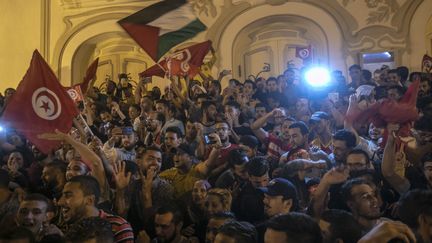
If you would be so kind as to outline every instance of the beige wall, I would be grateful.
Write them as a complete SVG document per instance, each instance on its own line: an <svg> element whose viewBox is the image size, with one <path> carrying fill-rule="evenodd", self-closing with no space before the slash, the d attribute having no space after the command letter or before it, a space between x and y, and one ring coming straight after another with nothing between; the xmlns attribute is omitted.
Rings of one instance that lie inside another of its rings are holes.
<svg viewBox="0 0 432 243"><path fill-rule="evenodd" d="M4 93L5 88L10 87L16 87L24 75L28 67L34 49L41 49L41 0L35 0L30 1L26 0L2 0L0 3L0 64L0 92Z"/></svg>
<svg viewBox="0 0 432 243"><path fill-rule="evenodd" d="M358 62L358 54L362 52L393 51L397 54L396 64L418 69L422 55L427 52L431 55L432 41L432 19L431 15L432 1L423 0L376 1L378 5L366 4L366 1L342 0L308 0L298 1L276 0L216 0L212 1L196 1L203 4L195 6L201 20L208 26L208 30L200 34L189 42L193 43L209 39L213 41L218 61L212 71L215 75L221 69L233 69L233 77L244 79L250 74L256 74L266 61L272 65L272 71L266 75L276 75L285 69L287 61L295 59L293 52L295 46L311 44L315 50L315 60L321 64L333 69L345 70L349 65ZM88 64L98 56L101 60L97 83L101 84L107 75L116 77L119 72L131 73L133 78L137 80L137 72L154 64L148 57L124 32L116 23L119 19L157 1L125 0L1 0L0 5L0 35L0 92L7 87L16 87L27 69L33 50L38 48L58 75L63 85L69 85L80 81ZM379 9L390 8L389 14L377 19L370 18L380 14ZM155 85L166 86L167 81Z"/></svg>

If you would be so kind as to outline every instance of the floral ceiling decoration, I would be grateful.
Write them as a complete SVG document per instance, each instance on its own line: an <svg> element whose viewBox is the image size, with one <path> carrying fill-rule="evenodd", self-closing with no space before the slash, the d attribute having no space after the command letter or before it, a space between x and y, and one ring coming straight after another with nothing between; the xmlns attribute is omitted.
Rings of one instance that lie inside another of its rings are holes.
<svg viewBox="0 0 432 243"><path fill-rule="evenodd" d="M397 0L364 0L365 3L367 7L370 11L366 20L368 24L372 24L381 23L389 20L391 16L392 16L397 12L400 7L400 6ZM342 3L345 7L352 2L357 1L355 0L343 0Z"/></svg>

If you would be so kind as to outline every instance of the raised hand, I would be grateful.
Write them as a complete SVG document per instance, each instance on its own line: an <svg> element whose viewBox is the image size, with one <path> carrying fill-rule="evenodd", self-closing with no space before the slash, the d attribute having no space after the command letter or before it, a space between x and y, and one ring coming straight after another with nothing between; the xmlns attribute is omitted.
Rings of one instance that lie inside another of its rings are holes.
<svg viewBox="0 0 432 243"><path fill-rule="evenodd" d="M116 187L117 190L122 190L126 188L129 185L131 177L131 172L125 173L126 169L126 164L124 161L120 161L117 165L117 163L113 163L114 174Z"/></svg>
<svg viewBox="0 0 432 243"><path fill-rule="evenodd" d="M416 238L414 234L410 228L406 225L401 222L397 221L393 221L387 220L389 221L383 221L371 230L357 242L361 243L366 242L371 243L388 242L393 239L399 239L406 243L411 243L416 242Z"/></svg>
<svg viewBox="0 0 432 243"><path fill-rule="evenodd" d="M337 184L345 182L348 178L349 176L349 172L348 168L340 167L338 168L334 168L325 173L322 179L323 184L324 183L327 183L331 185Z"/></svg>

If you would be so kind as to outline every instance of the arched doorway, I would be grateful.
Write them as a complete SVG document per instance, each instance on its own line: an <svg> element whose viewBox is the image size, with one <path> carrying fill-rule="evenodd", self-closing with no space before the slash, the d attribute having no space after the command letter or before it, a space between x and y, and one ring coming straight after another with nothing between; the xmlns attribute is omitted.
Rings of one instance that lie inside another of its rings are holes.
<svg viewBox="0 0 432 243"><path fill-rule="evenodd" d="M289 2L276 6L262 5L248 9L240 14L227 24L225 28L219 33L221 37L217 47L219 59L219 69L232 69L235 78L245 78L243 72L250 70L253 74L259 66L251 67L248 69L240 65L247 66L247 59L245 62L245 53L250 56L250 51L257 50L256 59L260 55L270 59L275 67L275 74L280 72L286 65L287 57L283 55L292 53L293 44L305 45L310 44L318 46L316 58L322 65L326 65L332 69L347 70L346 63L349 63L339 26L333 17L324 10L310 4L298 2ZM268 37L267 42L272 43L273 47L263 52L260 46L264 41L259 44L260 40L254 41L253 30L262 37ZM274 45L280 45L275 50ZM269 26L270 32L265 30ZM282 53L274 53L274 50ZM303 15L308 12L308 16ZM262 67L262 61L259 65ZM261 25L261 32L259 29Z"/></svg>

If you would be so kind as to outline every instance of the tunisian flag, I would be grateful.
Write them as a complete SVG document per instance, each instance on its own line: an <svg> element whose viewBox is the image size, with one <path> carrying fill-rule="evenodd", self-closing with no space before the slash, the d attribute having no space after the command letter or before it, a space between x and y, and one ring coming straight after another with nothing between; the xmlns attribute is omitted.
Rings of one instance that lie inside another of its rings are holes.
<svg viewBox="0 0 432 243"><path fill-rule="evenodd" d="M12 97L5 110L1 119L9 126L14 128L23 135L41 151L45 153L49 153L59 145L60 141L52 141L37 138L38 134L53 132L57 129L65 133L69 132L72 126L72 120L79 113L73 101L57 79L55 75L48 65L37 50L35 50L29 67L23 79L19 84L15 93Z"/></svg>
<svg viewBox="0 0 432 243"><path fill-rule="evenodd" d="M313 46L309 45L306 47L296 47L296 57L297 57L303 60L303 63L306 65L311 63L312 61L313 55L312 51L312 47Z"/></svg>
<svg viewBox="0 0 432 243"><path fill-rule="evenodd" d="M85 77L83 78L83 82L75 85L71 87L65 87L65 90L70 94L71 98L75 100L76 102L80 100L76 100L76 97L80 96L81 94L81 101L83 99L82 94L86 94L90 81L94 79L96 76L96 70L97 72L99 58L97 58L97 59L93 61L91 65L87 69Z"/></svg>
<svg viewBox="0 0 432 243"><path fill-rule="evenodd" d="M176 51L172 54L165 58L161 61L139 74L142 77L149 77L154 76L165 77L166 73L176 76L183 76L187 75L192 78L199 72L199 69L202 64L205 57L208 54L212 47L212 41L206 41Z"/></svg>

